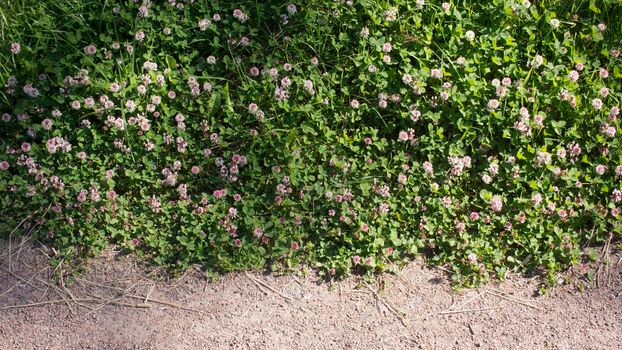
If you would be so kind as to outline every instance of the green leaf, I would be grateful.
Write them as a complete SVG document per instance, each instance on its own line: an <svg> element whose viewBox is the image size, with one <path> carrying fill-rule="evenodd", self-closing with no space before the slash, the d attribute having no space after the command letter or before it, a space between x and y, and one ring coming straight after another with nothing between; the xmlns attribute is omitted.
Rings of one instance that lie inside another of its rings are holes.
<svg viewBox="0 0 622 350"><path fill-rule="evenodd" d="M487 202L492 198L492 194L488 191L486 189L482 189L479 194L481 199L486 202Z"/></svg>
<svg viewBox="0 0 622 350"><path fill-rule="evenodd" d="M298 129L291 129L286 138L286 144L291 145L297 137L298 135Z"/></svg>
<svg viewBox="0 0 622 350"><path fill-rule="evenodd" d="M310 134L316 136L318 135L316 131L311 127L305 124L304 123L301 127L302 131L307 134Z"/></svg>
<svg viewBox="0 0 622 350"><path fill-rule="evenodd" d="M371 186L369 183L365 182L364 182L359 185L359 189L361 190L362 195L367 196L368 196L370 192Z"/></svg>
<svg viewBox="0 0 622 350"><path fill-rule="evenodd" d="M76 33L68 32L67 35L67 40L72 44L78 44L81 39L81 35L79 31L74 32Z"/></svg>
<svg viewBox="0 0 622 350"><path fill-rule="evenodd" d="M165 59L169 69L173 70L174 69L175 69L177 64L175 60L172 56L168 55L167 54Z"/></svg>
<svg viewBox="0 0 622 350"><path fill-rule="evenodd" d="M516 156L516 158L519 160L524 160L528 159L524 156L523 149L521 148L517 151Z"/></svg>
<svg viewBox="0 0 622 350"><path fill-rule="evenodd" d="M592 12L597 13L601 13L600 9L596 6L596 2L593 0L591 0L590 3L589 8Z"/></svg>
<svg viewBox="0 0 622 350"><path fill-rule="evenodd" d="M220 93L216 91L217 92L213 92L208 103L208 108L207 117L212 117L217 111L220 107L221 101L221 97Z"/></svg>
<svg viewBox="0 0 622 350"><path fill-rule="evenodd" d="M559 135L563 132L562 128L566 125L566 121L562 120L556 121L554 120L550 122L555 132Z"/></svg>

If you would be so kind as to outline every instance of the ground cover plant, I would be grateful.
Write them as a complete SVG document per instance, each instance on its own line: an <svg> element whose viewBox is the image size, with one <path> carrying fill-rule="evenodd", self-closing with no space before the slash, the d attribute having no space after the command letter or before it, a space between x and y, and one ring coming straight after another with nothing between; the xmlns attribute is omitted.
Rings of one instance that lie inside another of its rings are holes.
<svg viewBox="0 0 622 350"><path fill-rule="evenodd" d="M491 277L503 278L508 270L547 270L550 276L578 260L582 245L621 237L622 151L620 143L620 110L622 67L622 5L617 1L309 1L294 3L275 1L110 1L66 0L30 2L12 0L1 5L0 91L0 232L31 232L55 247L60 258L88 256L112 242L162 264L183 268L197 262L210 271L228 271L274 265L292 267L304 262L327 276L383 271L406 258L425 253L433 262L450 267L457 282L469 285Z"/></svg>

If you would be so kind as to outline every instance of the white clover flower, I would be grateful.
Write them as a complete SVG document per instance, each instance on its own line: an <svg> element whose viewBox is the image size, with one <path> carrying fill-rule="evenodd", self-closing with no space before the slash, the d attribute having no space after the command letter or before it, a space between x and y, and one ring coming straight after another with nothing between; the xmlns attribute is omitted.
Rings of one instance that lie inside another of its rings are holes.
<svg viewBox="0 0 622 350"><path fill-rule="evenodd" d="M411 84L413 80L412 75L408 74L404 74L402 77L402 79L403 83L407 85Z"/></svg>
<svg viewBox="0 0 622 350"><path fill-rule="evenodd" d="M432 78L441 79L443 76L443 71L441 69L433 68L435 69L431 69L430 75Z"/></svg>
<svg viewBox="0 0 622 350"><path fill-rule="evenodd" d="M597 25L597 27L600 32L604 32L606 29L607 28L605 24L601 23Z"/></svg>
<svg viewBox="0 0 622 350"><path fill-rule="evenodd" d="M385 18L385 20L389 22L395 21L397 18L397 9L393 8L392 8L384 12Z"/></svg>
<svg viewBox="0 0 622 350"><path fill-rule="evenodd" d="M382 49L383 52L388 53L392 51L392 46L390 42L387 42L383 44Z"/></svg>
<svg viewBox="0 0 622 350"><path fill-rule="evenodd" d="M531 201L534 205L538 205L542 202L543 198L542 198L541 194L537 193L532 196Z"/></svg>
<svg viewBox="0 0 622 350"><path fill-rule="evenodd" d="M426 175L428 176L432 176L433 174L433 165L431 162L427 161L426 160L423 164L423 168Z"/></svg>
<svg viewBox="0 0 622 350"><path fill-rule="evenodd" d="M10 52L15 55L21 52L21 47L20 43L16 42L15 42L10 45Z"/></svg>
<svg viewBox="0 0 622 350"><path fill-rule="evenodd" d="M602 176L605 172L607 168L606 166L602 164L598 164L595 168L595 170L597 174Z"/></svg>
<svg viewBox="0 0 622 350"><path fill-rule="evenodd" d="M370 33L368 28L367 27L363 27L361 30L359 35L363 38L368 38Z"/></svg>
<svg viewBox="0 0 622 350"><path fill-rule="evenodd" d="M290 4L288 5L287 6L287 12L290 14L288 15L293 15L297 13L297 8L295 4Z"/></svg>
<svg viewBox="0 0 622 350"><path fill-rule="evenodd" d="M490 200L490 207L492 211L499 212L502 210L503 206L503 198L498 195L494 195Z"/></svg>
<svg viewBox="0 0 622 350"><path fill-rule="evenodd" d="M541 167L547 165L551 163L551 156L548 152L538 151L536 155L536 160L535 162L537 167Z"/></svg>
<svg viewBox="0 0 622 350"><path fill-rule="evenodd" d="M482 181L487 184L491 184L489 183L493 180L492 179L488 174L484 174L482 177Z"/></svg>
<svg viewBox="0 0 622 350"><path fill-rule="evenodd" d="M135 39L139 42L143 42L145 38L145 33L142 31L137 31L135 34Z"/></svg>
<svg viewBox="0 0 622 350"><path fill-rule="evenodd" d="M499 101L495 99L490 99L487 104L487 108L489 111L493 111L497 109L499 107L500 103Z"/></svg>
<svg viewBox="0 0 622 350"><path fill-rule="evenodd" d="M198 24L199 28L201 31L205 31L209 26L211 23L212 22L208 19L201 19Z"/></svg>
<svg viewBox="0 0 622 350"><path fill-rule="evenodd" d="M536 55L532 61L531 60L530 65L534 67L535 68L537 68L541 66L544 60L543 56L539 55Z"/></svg>

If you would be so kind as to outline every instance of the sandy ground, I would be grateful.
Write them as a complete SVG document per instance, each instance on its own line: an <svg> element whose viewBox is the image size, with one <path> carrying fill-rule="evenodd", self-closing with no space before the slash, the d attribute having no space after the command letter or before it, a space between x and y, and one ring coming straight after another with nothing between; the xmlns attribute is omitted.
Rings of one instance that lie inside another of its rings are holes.
<svg viewBox="0 0 622 350"><path fill-rule="evenodd" d="M0 350L55 349L382 349L622 349L622 253L613 249L610 255L602 258L607 264L594 263L589 267L598 271L598 281L589 282L574 270L564 274L566 283L541 296L537 296L538 280L514 275L502 283L492 283L478 289L454 291L441 269L428 269L420 262L413 262L397 274L380 276L375 282L367 283L355 277L336 283L321 281L313 276L276 276L257 272L230 274L212 282L193 269L179 278L165 280L159 271L147 268L131 257L116 257L113 250L87 263L86 270L72 284L51 282L52 269L47 262L46 249L31 242L12 242L10 249L7 241L0 243ZM577 291L580 284L587 286L583 292Z"/></svg>

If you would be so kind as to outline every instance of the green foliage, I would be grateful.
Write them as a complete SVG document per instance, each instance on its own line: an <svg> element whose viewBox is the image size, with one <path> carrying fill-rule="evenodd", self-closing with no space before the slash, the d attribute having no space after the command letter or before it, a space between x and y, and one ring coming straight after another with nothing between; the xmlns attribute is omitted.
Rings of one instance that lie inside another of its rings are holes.
<svg viewBox="0 0 622 350"><path fill-rule="evenodd" d="M29 214L19 230L36 232L65 256L85 256L114 243L162 264L183 268L201 262L211 271L229 271L270 265L289 268L308 263L328 276L383 271L408 257L426 253L434 263L450 266L457 283L473 285L492 276L503 278L508 270L546 270L553 281L556 271L577 261L581 243L602 241L612 231L617 238L622 230L620 210L622 167L619 112L622 87L621 26L622 5L615 1L452 1L404 1L391 5L384 1L307 1L296 6L279 2L66 0L31 2L10 0L1 6L0 91L0 198L1 232L8 233Z"/></svg>

